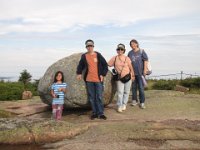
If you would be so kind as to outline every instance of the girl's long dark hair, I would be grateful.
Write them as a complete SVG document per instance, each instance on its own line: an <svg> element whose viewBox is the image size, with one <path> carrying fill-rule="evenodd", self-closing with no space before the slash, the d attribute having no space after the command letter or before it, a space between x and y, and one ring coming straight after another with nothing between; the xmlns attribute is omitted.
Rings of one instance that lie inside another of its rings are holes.
<svg viewBox="0 0 200 150"><path fill-rule="evenodd" d="M61 81L64 82L64 76L62 71L57 71L55 74L54 79L54 83L58 82L57 81L56 77L57 77L59 73L63 76L62 77Z"/></svg>

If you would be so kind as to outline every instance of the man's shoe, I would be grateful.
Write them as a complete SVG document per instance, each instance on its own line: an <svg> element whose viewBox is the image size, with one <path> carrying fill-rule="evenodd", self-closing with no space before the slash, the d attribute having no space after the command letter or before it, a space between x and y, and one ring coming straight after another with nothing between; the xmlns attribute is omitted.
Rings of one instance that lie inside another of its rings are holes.
<svg viewBox="0 0 200 150"><path fill-rule="evenodd" d="M132 104L130 105L134 106L138 105L138 102L136 100L132 100Z"/></svg>
<svg viewBox="0 0 200 150"><path fill-rule="evenodd" d="M105 120L108 118L104 115L100 115L99 118Z"/></svg>
<svg viewBox="0 0 200 150"><path fill-rule="evenodd" d="M98 118L98 115L94 114L92 114L90 118L91 120L95 120L93 119Z"/></svg>

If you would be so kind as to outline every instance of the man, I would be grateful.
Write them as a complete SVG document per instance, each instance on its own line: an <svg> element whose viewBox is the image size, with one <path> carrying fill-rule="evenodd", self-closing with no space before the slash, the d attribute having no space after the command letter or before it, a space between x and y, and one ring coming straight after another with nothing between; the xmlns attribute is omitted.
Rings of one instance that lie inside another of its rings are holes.
<svg viewBox="0 0 200 150"><path fill-rule="evenodd" d="M135 75L135 79L132 84L132 106L134 106L138 104L137 93L137 87L139 88L139 92L140 108L144 109L145 107L144 102L145 104L145 97L143 81L142 76L144 76L145 77L147 73L147 67L148 57L145 51L141 49L140 50L139 44L137 40L134 39L130 41L130 46L132 49L133 50L129 51L128 56L131 60Z"/></svg>
<svg viewBox="0 0 200 150"><path fill-rule="evenodd" d="M88 97L92 107L93 112L91 116L91 120L98 118L106 120L108 118L104 115L103 96L103 85L104 75L105 77L108 71L108 66L106 61L102 55L98 52L94 51L94 44L93 40L88 39L85 43L87 51L88 52L82 55L78 65L77 68L77 79L80 80L82 79L82 74L83 70L86 70L83 78L86 83L87 90L88 94Z"/></svg>

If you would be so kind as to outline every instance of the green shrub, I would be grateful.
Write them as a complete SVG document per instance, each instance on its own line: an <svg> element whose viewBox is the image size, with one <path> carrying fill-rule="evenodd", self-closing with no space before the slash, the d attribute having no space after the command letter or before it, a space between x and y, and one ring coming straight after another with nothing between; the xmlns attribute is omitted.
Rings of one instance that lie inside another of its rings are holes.
<svg viewBox="0 0 200 150"><path fill-rule="evenodd" d="M23 90L24 89L23 86L24 88L23 84L16 82L0 82L0 100L16 100L21 99Z"/></svg>
<svg viewBox="0 0 200 150"><path fill-rule="evenodd" d="M158 80L153 84L152 89L161 90L173 90L177 83L177 80Z"/></svg>
<svg viewBox="0 0 200 150"><path fill-rule="evenodd" d="M22 98L22 94L24 90L24 86L22 82L0 82L0 100L21 100ZM38 95L37 88L37 83L33 82L35 83L28 83L26 89L27 90L31 91L33 95L33 96L37 96Z"/></svg>
<svg viewBox="0 0 200 150"><path fill-rule="evenodd" d="M183 79L180 83L181 85L186 87L191 88L197 89L200 88L200 77L196 78L188 78L184 80Z"/></svg>
<svg viewBox="0 0 200 150"><path fill-rule="evenodd" d="M190 88L190 91L194 91L195 93L199 93L200 89L200 77L196 78L187 78L183 80L162 80L164 79L160 80L150 80L151 85L152 85L150 89L163 90L173 90L174 88L177 84Z"/></svg>
<svg viewBox="0 0 200 150"><path fill-rule="evenodd" d="M26 89L32 92L33 96L38 96L37 85L34 83L29 83L26 85Z"/></svg>

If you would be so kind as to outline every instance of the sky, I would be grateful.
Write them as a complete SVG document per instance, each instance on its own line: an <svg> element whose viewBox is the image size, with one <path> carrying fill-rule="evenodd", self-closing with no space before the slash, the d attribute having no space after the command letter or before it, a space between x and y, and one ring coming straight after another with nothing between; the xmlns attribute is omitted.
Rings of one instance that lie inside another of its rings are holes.
<svg viewBox="0 0 200 150"><path fill-rule="evenodd" d="M12 79L17 80L21 71L27 69L32 75L34 79L38 79L43 76L48 67L58 60L75 53L84 52L86 51L84 43L88 39L93 39L95 43L95 50L99 51L108 60L116 54L116 48L117 44L122 43L126 45L126 52L130 51L129 41L132 39L137 39L141 48L145 50L149 57L152 67L153 72L152 76L182 72L200 75L200 8L200 0L106 0L16 0L0 0L0 77L13 77Z"/></svg>

